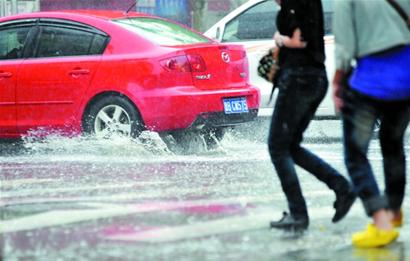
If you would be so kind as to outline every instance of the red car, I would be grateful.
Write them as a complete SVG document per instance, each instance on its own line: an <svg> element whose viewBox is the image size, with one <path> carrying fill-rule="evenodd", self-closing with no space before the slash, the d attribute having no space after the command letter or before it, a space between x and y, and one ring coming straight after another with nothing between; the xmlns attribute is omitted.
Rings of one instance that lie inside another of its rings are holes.
<svg viewBox="0 0 410 261"><path fill-rule="evenodd" d="M252 120L256 117L260 100L259 90L248 83L248 63L245 51L240 45L220 44L186 27L161 18L145 14L108 11L69 11L65 12L41 12L0 18L0 138L12 138L19 137L39 128L66 134L87 133L107 138L114 133L134 137L145 129L161 133L171 133L178 130L200 130L206 132L217 132L226 127Z"/></svg>

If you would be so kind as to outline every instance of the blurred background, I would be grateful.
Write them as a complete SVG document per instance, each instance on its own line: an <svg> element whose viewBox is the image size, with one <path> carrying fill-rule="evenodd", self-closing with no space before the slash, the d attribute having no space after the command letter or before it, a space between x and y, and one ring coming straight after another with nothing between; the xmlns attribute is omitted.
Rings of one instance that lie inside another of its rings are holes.
<svg viewBox="0 0 410 261"><path fill-rule="evenodd" d="M133 11L148 13L163 17L168 18L193 28L199 31L204 31L225 15L248 0L139 0L136 7L132 8ZM62 10L83 9L105 9L125 11L135 3L135 0L43 0L0 0L0 17L20 13L40 11Z"/></svg>

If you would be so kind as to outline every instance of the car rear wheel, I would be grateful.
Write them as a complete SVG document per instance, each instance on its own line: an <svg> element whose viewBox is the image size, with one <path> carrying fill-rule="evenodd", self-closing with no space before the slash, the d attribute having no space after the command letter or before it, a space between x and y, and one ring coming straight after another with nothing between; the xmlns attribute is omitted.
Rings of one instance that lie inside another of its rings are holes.
<svg viewBox="0 0 410 261"><path fill-rule="evenodd" d="M171 135L177 144L172 144L165 139L168 147L175 147L178 149L170 149L172 150L186 154L202 153L209 150L217 147L219 143L222 139L225 133L225 128L211 128L213 129L197 130L185 130L175 131L171 133Z"/></svg>
<svg viewBox="0 0 410 261"><path fill-rule="evenodd" d="M83 124L84 132L95 136L102 139L110 138L115 136L136 138L143 130L143 126L140 115L132 103L126 98L119 96L109 96L101 99L91 105L87 113L85 114Z"/></svg>
<svg viewBox="0 0 410 261"><path fill-rule="evenodd" d="M171 133L171 135L175 141L176 142L175 147L171 149L175 152L179 153L188 154L193 154L202 153L206 151L207 151L207 145L203 136L200 131L194 130L181 130L179 131L175 131Z"/></svg>
<svg viewBox="0 0 410 261"><path fill-rule="evenodd" d="M225 128L212 128L203 131L204 139L208 149L212 149L217 147L219 142L222 140L225 134L226 130Z"/></svg>

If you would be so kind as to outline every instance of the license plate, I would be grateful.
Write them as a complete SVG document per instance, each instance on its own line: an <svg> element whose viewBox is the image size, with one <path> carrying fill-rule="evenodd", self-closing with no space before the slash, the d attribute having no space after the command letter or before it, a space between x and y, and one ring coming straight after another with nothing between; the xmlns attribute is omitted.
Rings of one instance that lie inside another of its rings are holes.
<svg viewBox="0 0 410 261"><path fill-rule="evenodd" d="M247 104L246 98L242 97L238 98L229 98L223 99L224 109L225 114L245 113L249 112Z"/></svg>

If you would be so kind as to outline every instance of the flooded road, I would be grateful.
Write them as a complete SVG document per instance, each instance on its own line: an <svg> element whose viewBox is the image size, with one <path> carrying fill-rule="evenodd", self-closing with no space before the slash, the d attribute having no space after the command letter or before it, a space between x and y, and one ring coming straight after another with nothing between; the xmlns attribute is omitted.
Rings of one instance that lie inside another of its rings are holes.
<svg viewBox="0 0 410 261"><path fill-rule="evenodd" d="M0 171L1 191L0 205L1 209L0 232L1 253L3 260L410 260L410 220L406 220L398 242L387 248L366 250L358 250L351 247L350 240L352 233L363 228L367 223L361 203L357 201L346 218L336 225L332 223L334 194L302 169L297 170L309 208L310 220L309 230L302 234L287 233L269 229L269 221L279 219L287 205L271 163L265 141L267 124L259 122L228 133L216 149L187 155L170 151L155 133L145 133L144 142L118 139L113 141L99 141L82 138L63 138L56 136L39 141L28 139L20 143L1 143ZM334 121L314 122L306 134L306 146L346 175L343 160L339 123ZM379 183L383 185L382 165L378 142L374 140L371 145L369 155ZM408 186L404 212L410 209L410 190ZM410 155L410 138L406 136L406 154Z"/></svg>

